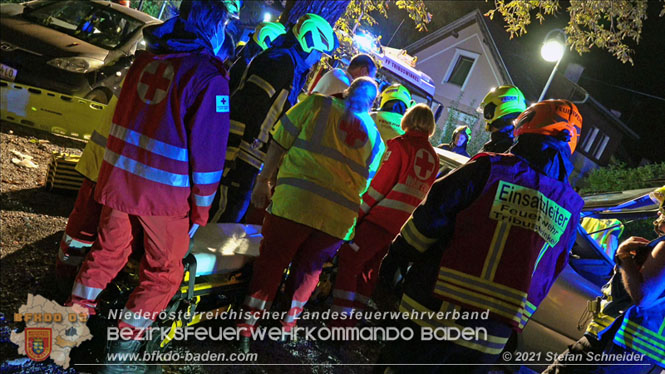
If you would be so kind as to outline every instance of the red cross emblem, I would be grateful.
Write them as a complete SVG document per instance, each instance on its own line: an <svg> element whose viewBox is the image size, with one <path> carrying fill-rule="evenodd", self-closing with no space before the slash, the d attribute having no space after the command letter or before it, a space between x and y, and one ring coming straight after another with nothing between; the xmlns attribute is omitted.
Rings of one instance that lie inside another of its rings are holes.
<svg viewBox="0 0 665 374"><path fill-rule="evenodd" d="M166 96L174 76L174 70L171 63L164 61L153 61L146 66L141 73L137 87L138 97L145 103L149 105L154 105L160 103Z"/></svg>
<svg viewBox="0 0 665 374"><path fill-rule="evenodd" d="M353 118L350 122L344 119L341 120L339 126L339 135L345 144L355 149L359 148L365 145L368 140L368 135L361 121L357 118Z"/></svg>
<svg viewBox="0 0 665 374"><path fill-rule="evenodd" d="M416 175L419 179L424 180L428 179L436 169L436 165L434 157L428 152L422 148L416 153L416 157L414 163L414 170Z"/></svg>

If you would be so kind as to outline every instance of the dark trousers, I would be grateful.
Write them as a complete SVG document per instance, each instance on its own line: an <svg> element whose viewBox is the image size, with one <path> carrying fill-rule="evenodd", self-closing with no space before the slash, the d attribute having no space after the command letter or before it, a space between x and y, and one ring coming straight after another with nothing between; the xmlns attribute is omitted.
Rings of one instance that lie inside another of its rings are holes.
<svg viewBox="0 0 665 374"><path fill-rule="evenodd" d="M219 194L217 192L211 208L209 223L238 223L242 222L250 205L251 195L259 170L240 159L236 159L234 168L230 170L226 176L221 179Z"/></svg>

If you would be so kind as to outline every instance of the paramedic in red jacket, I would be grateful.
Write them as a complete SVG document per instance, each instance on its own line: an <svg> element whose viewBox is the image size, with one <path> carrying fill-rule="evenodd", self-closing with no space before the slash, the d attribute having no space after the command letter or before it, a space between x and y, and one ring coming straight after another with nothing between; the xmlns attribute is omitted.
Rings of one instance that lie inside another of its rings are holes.
<svg viewBox="0 0 665 374"><path fill-rule="evenodd" d="M182 259L187 251L190 237L199 225L204 225L222 174L229 128L229 102L228 81L222 63L217 56L224 40L227 11L222 1L184 1L178 16L160 25L146 29L144 33L150 51L138 54L126 77L113 120L94 196L103 206L97 240L78 274L72 291L71 302L87 307L93 313L97 296L125 265L130 254L132 240L131 225L138 222L143 229L145 254L141 261L139 285L130 296L119 324L120 328L129 328L135 338L151 324L171 299L182 279L183 273Z"/></svg>
<svg viewBox="0 0 665 374"><path fill-rule="evenodd" d="M388 141L383 163L368 190L363 196L359 214L357 230L353 242L344 245L339 252L339 264L333 296L333 310L342 313L349 313L353 310L362 310L366 308L376 284L380 263L403 225L427 194L436 177L438 168L438 159L434 149L427 139L434 133L435 125L434 117L429 107L424 104L418 104L407 111L401 122L401 128L407 133ZM348 318L335 321L338 325L352 325L356 323L355 319Z"/></svg>

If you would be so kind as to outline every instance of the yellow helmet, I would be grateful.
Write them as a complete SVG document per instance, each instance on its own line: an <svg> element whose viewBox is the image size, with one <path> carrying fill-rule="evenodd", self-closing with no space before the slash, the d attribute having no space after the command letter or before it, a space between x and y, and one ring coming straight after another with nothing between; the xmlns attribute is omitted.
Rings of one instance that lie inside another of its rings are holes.
<svg viewBox="0 0 665 374"><path fill-rule="evenodd" d="M665 186L662 186L649 194L650 197L653 201L658 203L661 214L665 215Z"/></svg>
<svg viewBox="0 0 665 374"><path fill-rule="evenodd" d="M260 46L264 50L268 49L273 41L279 36L286 33L286 27L280 23L276 22L261 22L255 29L254 33L252 36L252 38L256 44Z"/></svg>
<svg viewBox="0 0 665 374"><path fill-rule="evenodd" d="M240 9L241 9L243 5L243 1L241 0L222 0L222 1L226 8L229 14L229 18L235 19L239 19L240 15Z"/></svg>
<svg viewBox="0 0 665 374"><path fill-rule="evenodd" d="M309 53L313 50L317 50L326 53L330 53L338 47L339 42L333 29L329 23L322 17L316 14L308 13L299 18L297 23L293 27L293 32L304 52Z"/></svg>
<svg viewBox="0 0 665 374"><path fill-rule="evenodd" d="M394 84L384 89L380 96L380 107L382 107L388 102L392 100L399 100L405 104L406 108L410 108L414 103L410 93L406 87L400 84Z"/></svg>
<svg viewBox="0 0 665 374"><path fill-rule="evenodd" d="M464 132L467 138L467 143L470 142L472 133L472 130L467 126L463 126L465 125L461 126L458 126L454 131L452 135L452 140L454 140L457 134Z"/></svg>
<svg viewBox="0 0 665 374"><path fill-rule="evenodd" d="M516 86L508 85L504 85L493 89L487 94L477 109L478 112L481 113L487 122L487 124L491 124L500 118L513 113L518 114L526 110L526 101L524 95Z"/></svg>

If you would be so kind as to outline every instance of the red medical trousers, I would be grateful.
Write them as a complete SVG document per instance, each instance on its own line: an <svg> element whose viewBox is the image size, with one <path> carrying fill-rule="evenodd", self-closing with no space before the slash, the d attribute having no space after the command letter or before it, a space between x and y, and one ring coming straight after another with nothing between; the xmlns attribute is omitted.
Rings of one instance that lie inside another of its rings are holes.
<svg viewBox="0 0 665 374"><path fill-rule="evenodd" d="M104 206L102 211L98 233L98 238L83 264L74 284L71 301L89 308L94 308L97 296L126 264L132 251L133 225L139 225L143 232L145 253L141 261L139 275L139 284L131 294L123 312L123 317L119 322L119 328L132 328L136 336L153 322L159 313L166 307L181 283L183 275L182 260L189 247L189 217L153 216L135 216Z"/></svg>
<svg viewBox="0 0 665 374"><path fill-rule="evenodd" d="M338 256L338 269L335 286L333 290L333 305L332 310L341 313L350 313L354 310L362 311L367 307L378 280L379 268L383 258L386 254L395 235L387 231L382 227L367 221L362 221L357 227L353 245L345 244L340 250ZM341 326L354 326L358 320L352 318L332 320L332 325Z"/></svg>
<svg viewBox="0 0 665 374"><path fill-rule="evenodd" d="M70 277L73 278L76 274L77 267L81 264L96 238L97 232L102 206L94 200L94 190L96 183L85 177L79 190L74 207L68 219L65 231L60 242L58 257L56 261L56 273L60 276L66 278Z"/></svg>
<svg viewBox="0 0 665 374"><path fill-rule="evenodd" d="M244 305L245 311L252 311L254 317L246 320L238 325L243 336L249 337L263 311L269 309L280 285L284 270L291 262L289 277L286 286L287 295L291 298L291 303L286 319L281 322L285 331L290 331L295 324L307 301L316 287L323 265L333 257L341 245L343 241L316 229L279 217L266 213L262 230L263 238L260 248L260 256L254 261L252 278Z"/></svg>

